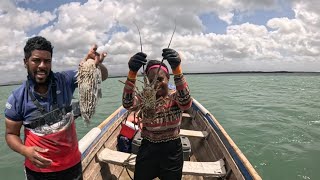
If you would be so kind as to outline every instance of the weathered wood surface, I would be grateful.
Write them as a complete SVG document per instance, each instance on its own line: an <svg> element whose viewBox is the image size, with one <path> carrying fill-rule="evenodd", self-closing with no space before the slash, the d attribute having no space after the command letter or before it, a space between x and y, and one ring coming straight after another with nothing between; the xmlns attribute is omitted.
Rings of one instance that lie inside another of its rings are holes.
<svg viewBox="0 0 320 180"><path fill-rule="evenodd" d="M192 130L180 129L180 135L190 137L197 137L204 138L208 136L208 133L205 131L196 131Z"/></svg>
<svg viewBox="0 0 320 180"><path fill-rule="evenodd" d="M214 162L200 162L184 161L183 170L183 175L190 175L203 176L220 177L224 176L226 173L226 171L224 167L225 163L222 159ZM110 148L105 148L105 149L101 151L98 157L101 162L109 163L121 166L124 166L130 169L134 169L136 155L128 153L121 152L109 149Z"/></svg>

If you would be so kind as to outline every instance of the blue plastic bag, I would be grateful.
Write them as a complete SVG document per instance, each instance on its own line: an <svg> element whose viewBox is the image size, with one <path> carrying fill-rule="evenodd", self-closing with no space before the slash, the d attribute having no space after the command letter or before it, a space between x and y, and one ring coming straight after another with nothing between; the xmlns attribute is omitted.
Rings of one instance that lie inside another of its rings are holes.
<svg viewBox="0 0 320 180"><path fill-rule="evenodd" d="M132 140L120 134L117 138L117 150L122 152L131 153L132 147Z"/></svg>

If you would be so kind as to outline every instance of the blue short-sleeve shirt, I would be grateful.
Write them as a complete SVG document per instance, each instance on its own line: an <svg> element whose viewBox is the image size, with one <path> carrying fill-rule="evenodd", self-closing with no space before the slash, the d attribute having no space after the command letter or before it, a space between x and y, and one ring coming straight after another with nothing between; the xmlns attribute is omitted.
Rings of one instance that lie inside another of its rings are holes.
<svg viewBox="0 0 320 180"><path fill-rule="evenodd" d="M14 90L7 100L5 111L5 117L11 120L16 121L23 121L24 124L27 124L37 117L41 114L40 112L31 99L27 91L26 82L24 82L21 86ZM64 71L62 72L58 72L53 74L55 79L56 85L57 103L60 108L70 106L74 91L77 86L76 79L76 75L77 71ZM52 110L52 84L49 84L48 94L46 97L42 97L34 92L34 82L30 79L28 79L29 85L30 83L29 91L34 95L41 105L45 108L47 112Z"/></svg>

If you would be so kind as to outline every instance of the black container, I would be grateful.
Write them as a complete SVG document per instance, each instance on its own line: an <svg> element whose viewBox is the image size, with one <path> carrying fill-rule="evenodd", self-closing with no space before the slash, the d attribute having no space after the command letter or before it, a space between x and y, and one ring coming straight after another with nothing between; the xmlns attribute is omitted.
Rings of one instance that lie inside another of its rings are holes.
<svg viewBox="0 0 320 180"><path fill-rule="evenodd" d="M142 131L138 131L135 135L132 141L132 152L133 154L137 154L138 151L142 141L141 132Z"/></svg>
<svg viewBox="0 0 320 180"><path fill-rule="evenodd" d="M188 161L190 160L191 152L191 145L189 140L188 137L184 136L180 136L181 141L182 145L183 153L183 157L184 161Z"/></svg>

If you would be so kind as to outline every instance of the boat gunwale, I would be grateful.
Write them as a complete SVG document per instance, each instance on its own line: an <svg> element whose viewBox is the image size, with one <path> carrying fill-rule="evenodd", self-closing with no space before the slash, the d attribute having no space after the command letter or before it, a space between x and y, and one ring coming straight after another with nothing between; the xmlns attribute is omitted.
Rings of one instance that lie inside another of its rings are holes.
<svg viewBox="0 0 320 180"><path fill-rule="evenodd" d="M82 160L86 158L88 154L96 145L101 138L111 126L111 125L127 112L127 110L121 106L117 109L117 110L113 112L110 116L97 126L101 131L98 136L93 139L91 143L87 146L81 155L81 158ZM84 166L83 168L85 168Z"/></svg>

